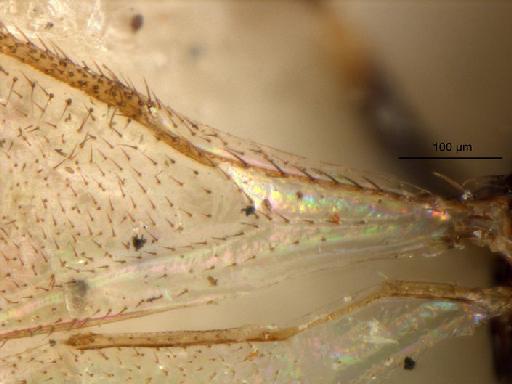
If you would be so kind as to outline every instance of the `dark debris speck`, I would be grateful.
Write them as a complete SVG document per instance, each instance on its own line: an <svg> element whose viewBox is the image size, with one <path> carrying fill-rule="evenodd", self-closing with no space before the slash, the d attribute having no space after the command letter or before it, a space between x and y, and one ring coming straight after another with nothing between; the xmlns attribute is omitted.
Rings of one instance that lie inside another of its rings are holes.
<svg viewBox="0 0 512 384"><path fill-rule="evenodd" d="M412 358L408 356L404 358L404 362L403 366L404 370L412 370L414 369L416 365L416 361Z"/></svg>
<svg viewBox="0 0 512 384"><path fill-rule="evenodd" d="M147 240L145 239L143 235L139 236L137 235L132 238L132 244L133 246L137 251L141 249L145 244Z"/></svg>
<svg viewBox="0 0 512 384"><path fill-rule="evenodd" d="M138 32L143 26L144 22L144 18L142 14L135 14L131 19L130 25L134 33Z"/></svg>
<svg viewBox="0 0 512 384"><path fill-rule="evenodd" d="M248 216L255 214L256 210L254 206L252 205L246 207L241 210L243 212Z"/></svg>

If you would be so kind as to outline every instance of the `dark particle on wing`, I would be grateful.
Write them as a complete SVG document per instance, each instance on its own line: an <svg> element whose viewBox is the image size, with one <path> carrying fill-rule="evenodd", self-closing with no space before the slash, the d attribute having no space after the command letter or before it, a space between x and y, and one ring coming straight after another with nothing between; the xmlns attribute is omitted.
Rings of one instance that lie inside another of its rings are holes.
<svg viewBox="0 0 512 384"><path fill-rule="evenodd" d="M146 241L146 240L143 235L139 236L137 235L132 238L132 244L134 248L138 251L139 250L145 245Z"/></svg>
<svg viewBox="0 0 512 384"><path fill-rule="evenodd" d="M406 357L405 357L403 366L404 370L412 370L414 369L416 365L416 361L412 358L408 356Z"/></svg>
<svg viewBox="0 0 512 384"><path fill-rule="evenodd" d="M246 207L241 210L243 212L248 216L255 214L256 210L254 206L252 205Z"/></svg>

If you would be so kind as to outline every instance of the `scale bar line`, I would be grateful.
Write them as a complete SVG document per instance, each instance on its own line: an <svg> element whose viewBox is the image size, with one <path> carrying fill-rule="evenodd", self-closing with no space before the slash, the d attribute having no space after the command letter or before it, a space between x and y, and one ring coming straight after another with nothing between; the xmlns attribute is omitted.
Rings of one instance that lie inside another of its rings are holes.
<svg viewBox="0 0 512 384"><path fill-rule="evenodd" d="M504 158L501 156L446 156L399 156L398 159L411 159L409 160L416 159L446 159L471 160L499 160Z"/></svg>

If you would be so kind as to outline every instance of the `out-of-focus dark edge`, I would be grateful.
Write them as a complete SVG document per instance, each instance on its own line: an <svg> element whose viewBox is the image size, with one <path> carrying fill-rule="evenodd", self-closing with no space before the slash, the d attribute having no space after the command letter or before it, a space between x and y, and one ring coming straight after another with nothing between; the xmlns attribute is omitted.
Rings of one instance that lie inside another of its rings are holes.
<svg viewBox="0 0 512 384"><path fill-rule="evenodd" d="M494 367L496 375L499 381L503 383L512 383L512 313L495 318L490 321L490 328ZM497 285L512 286L512 267L508 261L501 257L496 257L494 264L494 281Z"/></svg>

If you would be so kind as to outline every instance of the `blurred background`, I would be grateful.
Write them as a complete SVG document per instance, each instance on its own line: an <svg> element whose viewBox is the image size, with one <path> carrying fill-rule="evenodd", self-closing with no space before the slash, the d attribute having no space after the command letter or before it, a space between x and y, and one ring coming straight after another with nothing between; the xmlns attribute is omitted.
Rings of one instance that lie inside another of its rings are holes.
<svg viewBox="0 0 512 384"><path fill-rule="evenodd" d="M143 78L166 104L190 117L232 134L304 156L378 173L388 173L446 196L456 196L459 192L432 172L439 172L458 182L482 175L511 173L512 115L512 3L505 1L214 1L120 1L84 2L80 11L89 16L77 19L77 28L86 39L102 41L91 59L107 63L143 89ZM511 327L507 318L493 322L492 327L480 327L474 336L446 340L423 353L413 371L395 370L389 383L487 383L510 382ZM208 328L291 318L340 297L343 282L338 271L329 271L288 282L277 290L269 289L250 297L208 308L195 308L176 312L158 319L168 328ZM501 271L499 278L505 283L509 278L503 265L496 266L499 258L481 249L469 247L429 259L397 260L372 264L367 274L369 281L390 277L417 280L452 282L468 286L488 286L496 283L496 270ZM501 156L502 160L398 160L399 156L458 156L462 153L435 153L433 143L449 143L454 147L468 143L473 149L464 156ZM70 21L57 6L40 10L52 13L52 20ZM40 28L60 28L56 22ZM134 321L133 330L141 326Z"/></svg>

